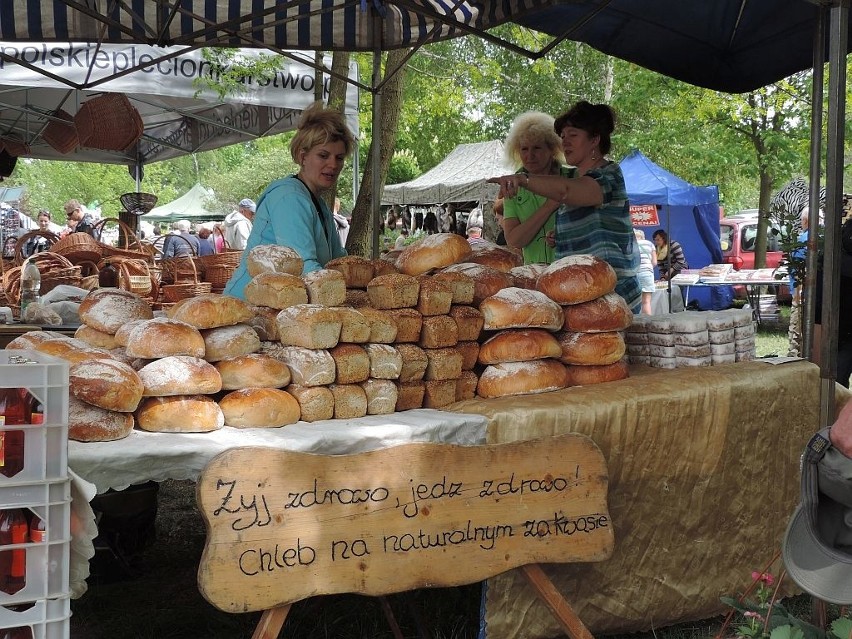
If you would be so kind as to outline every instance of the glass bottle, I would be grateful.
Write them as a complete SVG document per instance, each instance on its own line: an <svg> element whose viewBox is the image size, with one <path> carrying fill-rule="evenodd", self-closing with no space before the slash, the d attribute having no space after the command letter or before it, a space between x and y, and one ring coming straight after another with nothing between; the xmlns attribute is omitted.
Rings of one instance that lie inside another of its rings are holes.
<svg viewBox="0 0 852 639"><path fill-rule="evenodd" d="M45 522L41 517L34 513L30 521L29 528L29 541L36 543L45 542L47 538L47 534Z"/></svg>
<svg viewBox="0 0 852 639"><path fill-rule="evenodd" d="M38 303L40 300L40 291L41 281L40 272L36 263L28 259L23 266L21 273L21 284L20 295L21 317L23 320L25 308L32 303Z"/></svg>
<svg viewBox="0 0 852 639"><path fill-rule="evenodd" d="M1 388L0 393L0 429L4 429L11 426L31 423L31 397L25 388ZM25 433L21 430L0 430L0 473L7 477L13 477L23 469L25 460L24 453Z"/></svg>
<svg viewBox="0 0 852 639"><path fill-rule="evenodd" d="M10 594L15 594L26 586L26 548L16 548L7 550L0 549L0 591ZM0 510L0 546L27 543L29 539L27 521L23 510L18 508Z"/></svg>

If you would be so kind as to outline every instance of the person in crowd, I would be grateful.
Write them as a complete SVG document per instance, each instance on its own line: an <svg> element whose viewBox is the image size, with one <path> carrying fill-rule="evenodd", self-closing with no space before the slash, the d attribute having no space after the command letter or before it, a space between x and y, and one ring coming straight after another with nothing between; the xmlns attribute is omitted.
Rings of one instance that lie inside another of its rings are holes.
<svg viewBox="0 0 852 639"><path fill-rule="evenodd" d="M852 402L847 402L842 408L832 426L815 434L807 445L801 459L801 502L791 518L782 545L782 556L788 575L806 592L819 600L843 606L852 605Z"/></svg>
<svg viewBox="0 0 852 639"><path fill-rule="evenodd" d="M669 280L685 269L689 268L682 246L675 240L670 241L667 232L662 229L657 229L653 235L653 240L657 250L657 265L659 269L661 280Z"/></svg>
<svg viewBox="0 0 852 639"><path fill-rule="evenodd" d="M34 254L47 250L50 245L47 238L43 236L34 236L28 239L22 250L24 256L28 257ZM50 230L51 220L51 215L49 211L43 209L39 211L37 218L37 223L40 230L47 232Z"/></svg>
<svg viewBox="0 0 852 639"><path fill-rule="evenodd" d="M243 298L243 289L250 279L246 266L246 255L252 247L263 244L277 244L292 247L304 260L303 272L307 273L322 269L329 260L346 255L331 211L320 195L324 192L335 188L346 159L354 148L354 139L339 111L324 108L319 101L304 111L296 133L290 144L291 156L299 167L297 174L274 181L266 188L259 201L253 228L240 264L226 286L224 293Z"/></svg>
<svg viewBox="0 0 852 639"><path fill-rule="evenodd" d="M506 246L507 244L505 237L504 226L504 202L503 198L497 198L493 205L493 210L497 224L497 235L495 241L496 244L502 246Z"/></svg>
<svg viewBox="0 0 852 639"><path fill-rule="evenodd" d="M341 245L345 247L350 229L350 219L342 212L340 199L335 196L334 203L333 216L337 226L337 230L340 237Z"/></svg>
<svg viewBox="0 0 852 639"><path fill-rule="evenodd" d="M187 220L179 220L173 224L173 232L166 236L163 245L163 258L169 258L195 256L200 254L200 244L198 238L190 233L191 223Z"/></svg>
<svg viewBox="0 0 852 639"><path fill-rule="evenodd" d="M654 267L657 262L656 246L646 238L644 232L639 229L634 229L634 233L639 246L640 256L640 264L637 273L642 293L641 300L642 313L649 315L653 315L652 306L652 297L655 290L654 271Z"/></svg>
<svg viewBox="0 0 852 639"><path fill-rule="evenodd" d="M66 225L60 233L61 237L73 232L84 232L92 235L94 228L94 219L92 215L86 211L81 203L76 199L70 199L63 206L67 218Z"/></svg>
<svg viewBox="0 0 852 639"><path fill-rule="evenodd" d="M606 158L611 148L611 136L615 126L615 116L610 106L580 101L554 120L553 130L559 133L566 162L573 167L565 174L522 172L492 178L488 181L501 185L499 195L505 198L505 214L506 234L509 245L513 245L513 235L509 227L509 200L517 197L521 189L537 194L559 204L555 228L546 238L555 248L554 259L577 254L591 254L609 263L617 274L616 290L634 312L640 305L641 289L636 275L640 261L639 249L633 232L623 175L619 166Z"/></svg>
<svg viewBox="0 0 852 639"><path fill-rule="evenodd" d="M238 210L231 213L226 216L224 222L225 240L231 248L241 250L246 248L247 242L252 229L256 208L255 202L248 198L239 201Z"/></svg>
<svg viewBox="0 0 852 639"><path fill-rule="evenodd" d="M554 249L546 241L547 234L554 230L559 202L522 187L511 197L505 198L503 206L503 228L507 245L522 249L525 263L551 263L554 258ZM519 167L518 174L568 176L568 169L563 166L564 154L558 133L554 128L554 117L536 111L531 111L519 115L512 124L504 145L507 158L511 165Z"/></svg>
<svg viewBox="0 0 852 639"><path fill-rule="evenodd" d="M393 248L395 250L401 250L405 247L405 243L409 236L409 230L405 226L401 226L400 232L395 241Z"/></svg>
<svg viewBox="0 0 852 639"><path fill-rule="evenodd" d="M466 231L467 241L472 245L483 242L482 235L482 231L481 227L477 226L468 226Z"/></svg>
<svg viewBox="0 0 852 639"><path fill-rule="evenodd" d="M215 251L213 242L212 231L209 227L203 226L199 226L197 233L197 238L199 243L198 254L200 256L213 255Z"/></svg>
<svg viewBox="0 0 852 639"><path fill-rule="evenodd" d="M439 228L437 216L434 211L428 211L425 215L423 221L422 229L428 234L435 234L439 232Z"/></svg>

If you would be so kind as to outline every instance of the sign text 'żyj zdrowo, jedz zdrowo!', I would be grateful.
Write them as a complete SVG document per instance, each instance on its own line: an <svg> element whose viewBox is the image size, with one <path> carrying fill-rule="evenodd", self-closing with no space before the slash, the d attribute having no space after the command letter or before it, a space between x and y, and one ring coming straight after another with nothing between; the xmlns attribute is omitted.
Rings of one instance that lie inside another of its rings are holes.
<svg viewBox="0 0 852 639"><path fill-rule="evenodd" d="M607 474L605 461L593 441L579 434L510 444L468 447L436 444L412 444L352 455L324 456L259 448L239 448L222 453L209 463L198 485L198 504L208 527L208 537L199 572L199 587L206 598L218 608L231 612L270 609L315 595L348 592L378 595L431 586L451 586L474 582L525 564L605 560L611 553L614 536L606 502Z"/></svg>

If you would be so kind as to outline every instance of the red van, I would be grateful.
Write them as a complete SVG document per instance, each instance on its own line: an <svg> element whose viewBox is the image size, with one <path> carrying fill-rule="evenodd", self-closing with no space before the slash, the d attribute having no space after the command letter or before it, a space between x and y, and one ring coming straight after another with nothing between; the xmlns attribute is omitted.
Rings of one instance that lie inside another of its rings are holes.
<svg viewBox="0 0 852 639"><path fill-rule="evenodd" d="M756 211L750 210L733 216L725 217L720 220L720 239L723 258L723 262L732 264L735 270L751 270L755 268L755 250L758 222ZM766 268L777 268L781 263L784 254L780 249L780 232L774 228L770 228L767 234ZM778 287L779 300L790 299L789 286L782 285ZM745 298L744 287L735 285L735 293L738 298Z"/></svg>

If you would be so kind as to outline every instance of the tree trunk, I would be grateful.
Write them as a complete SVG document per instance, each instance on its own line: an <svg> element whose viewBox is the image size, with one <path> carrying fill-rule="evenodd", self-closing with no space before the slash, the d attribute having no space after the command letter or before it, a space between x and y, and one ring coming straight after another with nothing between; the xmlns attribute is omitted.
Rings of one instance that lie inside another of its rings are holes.
<svg viewBox="0 0 852 639"><path fill-rule="evenodd" d="M386 179L397 133L402 101L404 67L395 72L382 89L382 119L380 123L373 123L371 144L364 167L360 189L353 211L347 245L348 252L353 255L369 256L371 251L371 237L372 225L379 222L372 219L373 199L382 197L380 193L374 195L372 191L373 153L377 151L376 130L380 130L380 138L378 142L380 174L380 182L383 186ZM385 71L396 69L407 54L407 50L395 50L387 53L385 61Z"/></svg>
<svg viewBox="0 0 852 639"><path fill-rule="evenodd" d="M766 255L769 224L769 205L772 193L773 185L773 180L771 175L769 175L767 170L761 168L759 177L760 183L758 226L755 247L755 269L765 268L766 262Z"/></svg>
<svg viewBox="0 0 852 639"><path fill-rule="evenodd" d="M345 115L345 99L348 83L341 78L331 74L329 84L328 107L337 110ZM332 60L331 71L344 77L348 77L348 72L350 57L350 52L335 51L332 56ZM330 209L334 209L335 192L330 190L322 193L322 198L328 205ZM321 64L322 60L321 55L318 59ZM322 89L319 94L322 95ZM323 84L318 82L320 86Z"/></svg>

